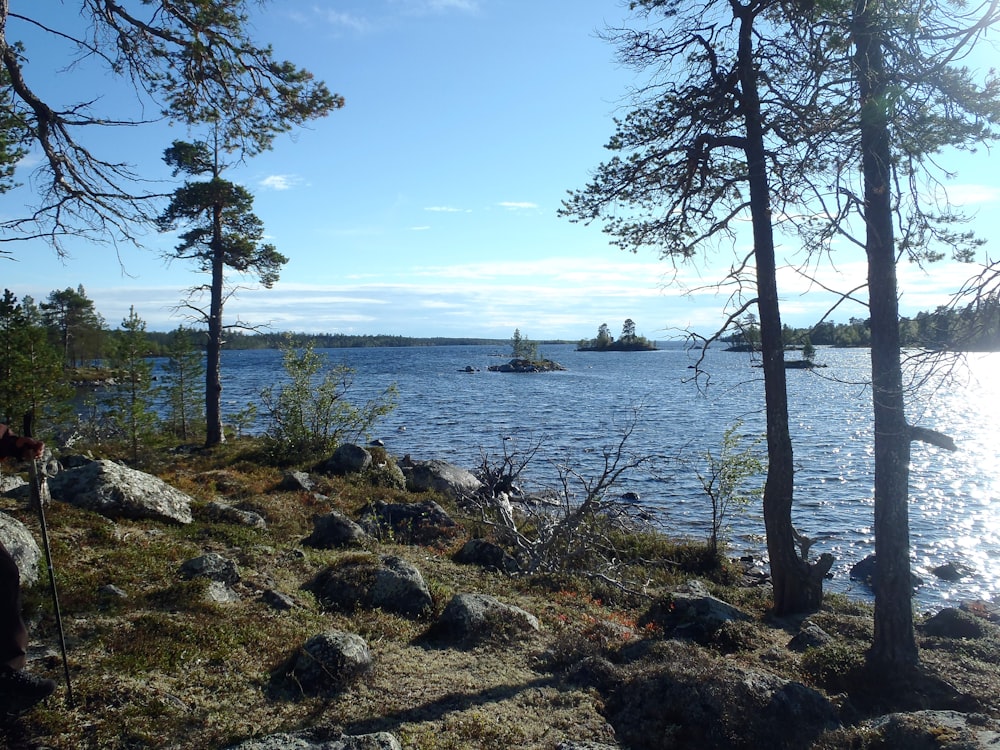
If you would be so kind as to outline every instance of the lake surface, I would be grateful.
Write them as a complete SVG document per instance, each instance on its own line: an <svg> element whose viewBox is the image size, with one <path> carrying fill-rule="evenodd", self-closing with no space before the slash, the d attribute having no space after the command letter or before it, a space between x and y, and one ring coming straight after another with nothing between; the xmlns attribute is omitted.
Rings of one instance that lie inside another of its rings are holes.
<svg viewBox="0 0 1000 750"><path fill-rule="evenodd" d="M725 428L742 419L744 434L764 435L762 374L748 355L711 350L706 357L709 384L692 382L696 353L673 347L654 352L576 352L573 345L541 346L541 354L566 366L565 372L524 375L487 372L488 366L506 361L508 353L494 346L461 346L319 350L333 364L345 363L357 372L349 400L360 404L394 382L399 390L399 406L374 431L393 455L442 459L473 470L485 453L499 458L504 446L541 446L528 471L527 490L556 485L559 465L592 477L600 472L602 449L617 446L625 429L633 428L625 449L635 455L658 456L648 472L632 474L619 491L636 491L657 525L672 534L706 538L712 513L696 474L707 449L717 453ZM914 443L911 477L910 527L914 571L926 581L916 594L918 610L931 610L969 598L989 598L1000 593L1000 376L1000 354L971 354L960 377L945 379L931 372L918 396L909 398L909 421L950 434L961 448L955 453ZM795 527L810 537L822 537L811 553L831 552L838 559L825 589L870 599L868 588L848 579L849 567L873 551L872 426L868 349L819 349L815 360L827 368L788 371L789 407L796 466ZM283 376L279 351L223 351L224 412L236 413ZM731 548L764 557L763 522L759 504L731 518ZM929 570L948 561L966 565L976 572L957 584L938 580Z"/></svg>

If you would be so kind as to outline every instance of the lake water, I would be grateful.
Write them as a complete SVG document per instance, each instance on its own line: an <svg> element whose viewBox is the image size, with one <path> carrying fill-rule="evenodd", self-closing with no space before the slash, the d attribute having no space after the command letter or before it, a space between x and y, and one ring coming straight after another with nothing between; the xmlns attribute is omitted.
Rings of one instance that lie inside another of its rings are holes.
<svg viewBox="0 0 1000 750"><path fill-rule="evenodd" d="M711 511L695 472L707 449L717 453L724 430L739 418L745 434L764 435L763 378L748 355L711 350L703 366L711 376L708 385L691 382L696 354L677 348L631 353L576 352L572 345L541 346L541 354L566 366L565 372L525 375L490 373L487 367L507 360L506 352L495 346L461 346L320 350L332 364L345 363L357 372L349 400L359 404L394 382L399 390L399 406L374 431L393 455L442 459L470 469L479 466L483 452L499 457L505 437L522 448L542 445L529 470L528 490L554 485L558 466L569 466L587 477L599 473L602 449L617 445L625 428L634 423L626 448L632 454L663 456L651 465L655 472L632 475L619 490L637 492L656 523L668 533L707 538ZM1000 593L1000 461L997 434L1000 422L1000 354L970 354L963 376L945 381L933 375L919 397L910 399L910 421L952 435L960 446L956 453L914 443L911 477L910 523L914 571L926 581L915 596L919 610L930 610L969 598L989 598ZM828 367L788 372L789 409L797 472L793 524L809 537L822 537L811 553L831 552L838 559L826 589L871 598L865 586L848 580L849 567L873 551L872 426L868 349L820 349L815 360ZM279 351L224 351L222 360L224 412L237 412L283 376ZM763 522L759 505L732 518L731 547L735 551L764 556ZM972 567L975 573L957 584L939 580L929 570L948 561Z"/></svg>

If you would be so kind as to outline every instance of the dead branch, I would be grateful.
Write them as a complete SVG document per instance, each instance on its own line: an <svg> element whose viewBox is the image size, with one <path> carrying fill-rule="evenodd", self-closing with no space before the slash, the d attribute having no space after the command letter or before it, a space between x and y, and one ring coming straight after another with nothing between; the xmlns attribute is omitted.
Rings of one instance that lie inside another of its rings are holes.
<svg viewBox="0 0 1000 750"><path fill-rule="evenodd" d="M952 437L933 429L915 426L909 426L910 442L918 441L930 444L951 451L955 451L959 448Z"/></svg>

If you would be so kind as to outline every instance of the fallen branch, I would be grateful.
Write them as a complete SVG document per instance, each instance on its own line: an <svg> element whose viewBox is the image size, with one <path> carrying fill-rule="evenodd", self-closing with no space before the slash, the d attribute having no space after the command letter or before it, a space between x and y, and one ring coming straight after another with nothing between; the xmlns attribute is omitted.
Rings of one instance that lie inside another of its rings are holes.
<svg viewBox="0 0 1000 750"><path fill-rule="evenodd" d="M918 441L930 444L951 451L956 451L958 448L953 438L945 434L935 430L927 428L913 426L909 426L910 441Z"/></svg>

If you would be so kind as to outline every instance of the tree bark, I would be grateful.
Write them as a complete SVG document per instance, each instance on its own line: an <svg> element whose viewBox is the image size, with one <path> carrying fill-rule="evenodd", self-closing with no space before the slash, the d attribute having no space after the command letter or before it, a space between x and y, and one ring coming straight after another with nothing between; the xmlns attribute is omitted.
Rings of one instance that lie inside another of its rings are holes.
<svg viewBox="0 0 1000 750"><path fill-rule="evenodd" d="M860 96L860 128L867 237L866 242L870 304L875 477L874 488L874 517L876 578L873 644L868 655L869 663L886 671L889 677L898 676L919 662L913 627L908 522L908 484L911 433L905 419L900 356L896 268L891 197L891 155L889 142L887 81L877 15L882 10L879 0L857 0L854 11L855 64Z"/></svg>
<svg viewBox="0 0 1000 750"><path fill-rule="evenodd" d="M821 605L823 576L812 574L811 566L796 553L795 534L791 519L794 483L793 448L789 431L784 353L776 276L773 230L761 111L753 52L752 28L757 4L740 7L740 41L738 57L746 138L745 152L747 157L761 338L766 411L768 468L763 501L763 509L774 594L774 613L778 615L815 611Z"/></svg>
<svg viewBox="0 0 1000 750"><path fill-rule="evenodd" d="M206 390L205 394L206 424L206 447L211 447L225 442L225 438L221 410L221 355L223 328L222 324L224 284L224 255L222 225L222 205L217 203L213 208L213 224L210 302L208 325L208 339L206 349Z"/></svg>

